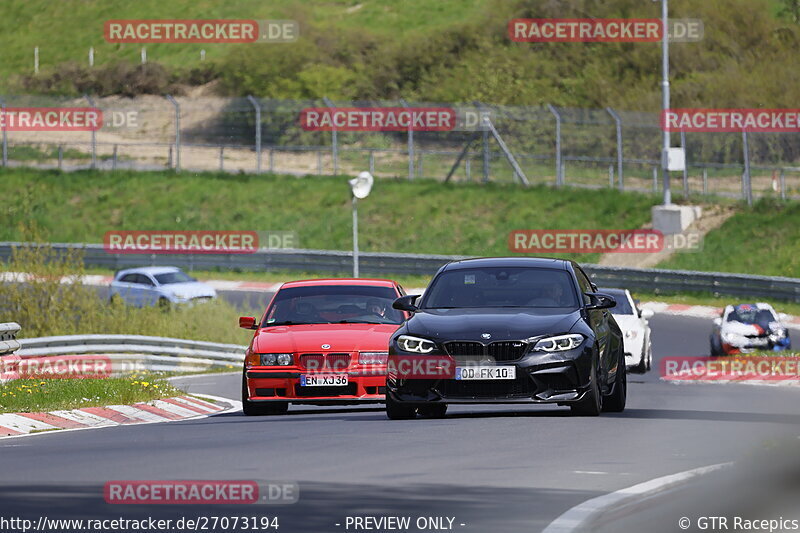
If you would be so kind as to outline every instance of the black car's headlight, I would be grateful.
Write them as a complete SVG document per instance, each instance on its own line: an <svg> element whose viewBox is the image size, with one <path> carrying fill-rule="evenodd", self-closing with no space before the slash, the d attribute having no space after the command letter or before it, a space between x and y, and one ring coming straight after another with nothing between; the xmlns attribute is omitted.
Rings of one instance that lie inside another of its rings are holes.
<svg viewBox="0 0 800 533"><path fill-rule="evenodd" d="M397 338L396 343L400 349L407 352L424 354L431 353L436 348L436 344L429 340L408 335L401 335Z"/></svg>
<svg viewBox="0 0 800 533"><path fill-rule="evenodd" d="M533 348L534 351L557 352L570 350L576 348L582 344L585 338L582 334L567 334L566 335L562 335L547 337L541 339L537 341Z"/></svg>
<svg viewBox="0 0 800 533"><path fill-rule="evenodd" d="M286 353L265 353L260 355L260 359L261 365L266 366L288 366L292 364L292 354Z"/></svg>

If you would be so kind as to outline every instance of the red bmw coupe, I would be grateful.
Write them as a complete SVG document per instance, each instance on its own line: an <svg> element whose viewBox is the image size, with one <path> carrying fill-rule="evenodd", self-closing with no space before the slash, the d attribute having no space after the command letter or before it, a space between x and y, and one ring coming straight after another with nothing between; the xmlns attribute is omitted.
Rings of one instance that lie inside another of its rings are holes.
<svg viewBox="0 0 800 533"><path fill-rule="evenodd" d="M245 415L284 414L288 409L289 403L322 405L373 402L383 402L385 398L385 380L389 338L408 316L392 307L393 300L406 294L400 285L391 280L359 279L321 279L288 282L282 285L273 297L260 321L252 317L240 317L239 327L256 330L246 353L242 381L242 402Z"/></svg>

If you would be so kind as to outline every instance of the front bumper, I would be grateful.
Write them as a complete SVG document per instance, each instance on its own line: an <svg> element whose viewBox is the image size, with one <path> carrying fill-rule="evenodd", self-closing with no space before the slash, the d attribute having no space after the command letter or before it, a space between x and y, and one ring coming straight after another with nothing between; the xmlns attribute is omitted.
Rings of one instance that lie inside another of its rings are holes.
<svg viewBox="0 0 800 533"><path fill-rule="evenodd" d="M496 362L497 366L516 366L516 378L512 380L458 380L447 378L408 378L404 379L390 373L386 380L386 394L391 396L394 401L415 404L440 403L457 404L530 403L540 404L545 403L567 404L580 401L590 388L590 376L592 353L590 348L581 347L557 354L529 354L516 361ZM455 365L460 365L457 357ZM390 363L392 355L390 350Z"/></svg>
<svg viewBox="0 0 800 533"><path fill-rule="evenodd" d="M334 404L379 403L385 400L385 368L368 369L364 368L339 371L320 372L326 374L348 374L348 384L344 386L325 386L305 387L301 385L301 375L314 373L294 367L289 367L278 369L263 367L251 367L245 371L249 401L260 402L288 401L294 404L312 404L317 405Z"/></svg>

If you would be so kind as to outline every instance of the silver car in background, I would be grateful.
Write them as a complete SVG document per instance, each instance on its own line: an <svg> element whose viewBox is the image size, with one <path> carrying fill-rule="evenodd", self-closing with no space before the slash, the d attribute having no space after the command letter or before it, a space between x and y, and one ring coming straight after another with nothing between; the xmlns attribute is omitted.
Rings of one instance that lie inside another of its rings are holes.
<svg viewBox="0 0 800 533"><path fill-rule="evenodd" d="M191 302L205 301L216 298L217 294L214 288L207 284L197 280L176 267L163 266L165 267L148 267L134 268L118 271L110 285L109 301L120 300L129 305L140 307L159 305L166 306Z"/></svg>

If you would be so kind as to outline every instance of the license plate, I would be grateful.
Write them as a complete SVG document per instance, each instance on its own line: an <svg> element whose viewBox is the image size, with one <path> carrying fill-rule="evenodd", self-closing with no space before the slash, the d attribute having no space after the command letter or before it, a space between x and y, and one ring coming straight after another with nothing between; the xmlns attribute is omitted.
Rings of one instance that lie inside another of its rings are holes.
<svg viewBox="0 0 800 533"><path fill-rule="evenodd" d="M305 387L306 386L344 386L348 385L348 374L306 374L300 376L300 385Z"/></svg>
<svg viewBox="0 0 800 533"><path fill-rule="evenodd" d="M456 367L455 380L513 380L516 376L516 366L471 366L469 367Z"/></svg>

